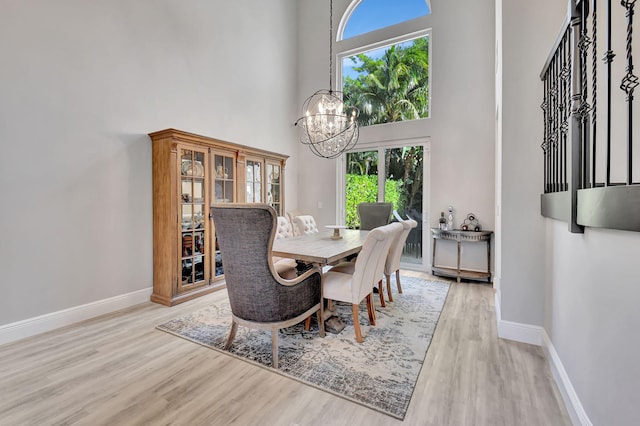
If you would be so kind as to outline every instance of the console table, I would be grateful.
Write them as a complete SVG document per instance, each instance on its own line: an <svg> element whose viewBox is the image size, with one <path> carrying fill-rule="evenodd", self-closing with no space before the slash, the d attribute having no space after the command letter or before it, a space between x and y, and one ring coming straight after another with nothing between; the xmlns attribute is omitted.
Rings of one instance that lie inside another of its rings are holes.
<svg viewBox="0 0 640 426"><path fill-rule="evenodd" d="M492 231L474 231L452 230L443 230L436 228L431 229L433 242L432 259L432 274L457 278L458 283L462 278L474 280L486 280L491 283L491 245ZM486 242L487 252L487 267L486 272L480 271L474 271L461 269L461 242L469 242L473 243L482 242ZM435 260L437 244L437 240L452 240L457 242L457 268L443 267L435 266Z"/></svg>

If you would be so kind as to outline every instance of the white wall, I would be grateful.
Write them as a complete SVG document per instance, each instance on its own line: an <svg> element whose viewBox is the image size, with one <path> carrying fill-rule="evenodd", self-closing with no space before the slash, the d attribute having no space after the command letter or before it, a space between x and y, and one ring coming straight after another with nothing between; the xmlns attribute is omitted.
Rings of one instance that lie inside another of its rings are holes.
<svg viewBox="0 0 640 426"><path fill-rule="evenodd" d="M543 326L569 380L560 386L570 386L578 398L576 409L578 420L584 424L609 425L635 425L640 414L637 402L640 374L637 359L640 347L637 331L640 327L640 281L635 263L640 256L640 233L587 228L584 234L570 234L566 223L540 217L540 196L542 189L542 114L539 106L542 102L542 85L539 74L565 17L567 6L565 1L545 0L538 2L503 2L503 90L502 245L501 315L503 320L529 325Z"/></svg>
<svg viewBox="0 0 640 426"><path fill-rule="evenodd" d="M548 268L548 294L545 327L588 416L594 425L635 425L640 414L638 403L638 390L640 386L640 366L638 362L640 318L638 303L640 299L640 281L636 262L640 257L640 233L587 228L584 234L571 234L567 232L565 223L548 219L546 224Z"/></svg>
<svg viewBox="0 0 640 426"><path fill-rule="evenodd" d="M544 246L545 242L544 221L540 213L540 194L543 189L543 157L540 145L542 141L542 84L539 78L540 72L565 16L566 4L562 1L548 0L543 2L503 2L502 73L502 177L501 224L502 263L501 278L501 315L504 320L539 326L543 325L544 309Z"/></svg>
<svg viewBox="0 0 640 426"><path fill-rule="evenodd" d="M170 127L293 155L287 166L287 202L296 204L297 145L291 123L297 113L296 84L296 2L292 0L244 0L231 2L222 0L105 0L88 2L79 0L2 1L0 17L0 192L3 202L0 224L1 325L144 289L152 286L152 225L151 144L147 133Z"/></svg>
<svg viewBox="0 0 640 426"><path fill-rule="evenodd" d="M486 0L461 3L442 0L431 1L432 14L421 20L423 26L432 28L432 118L412 122L361 128L360 146L388 139L394 140L429 137L431 142L430 198L425 209L430 208L429 222L425 226L436 226L440 211L452 204L457 210L456 217L458 223L470 212L475 213L486 230L494 228L494 1ZM328 86L328 1L300 0L299 89L299 106L314 91ZM314 215L321 226L335 222L336 161L317 158L305 148L299 151L301 160L305 165L299 172L299 208ZM471 253L470 266L481 269L486 265L484 247L468 246ZM334 0L334 31L350 1L346 0ZM337 44L334 51L344 47ZM318 202L322 203L322 209L318 209Z"/></svg>

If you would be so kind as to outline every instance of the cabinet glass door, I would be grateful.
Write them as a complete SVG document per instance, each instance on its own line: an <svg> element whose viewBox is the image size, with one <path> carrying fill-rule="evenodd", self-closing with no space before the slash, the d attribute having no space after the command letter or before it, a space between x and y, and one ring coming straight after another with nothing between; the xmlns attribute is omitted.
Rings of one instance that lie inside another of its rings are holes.
<svg viewBox="0 0 640 426"><path fill-rule="evenodd" d="M214 203L232 203L236 201L235 190L235 178L234 157L224 154L214 153L213 156L214 193L212 198ZM219 277L223 275L224 271L221 254L217 243L217 239L214 233L214 240L213 244L214 250L214 260L213 258L214 267L213 271L214 277Z"/></svg>
<svg viewBox="0 0 640 426"><path fill-rule="evenodd" d="M267 203L273 207L278 215L282 215L281 208L281 181L280 177L281 173L281 167L279 164L267 163Z"/></svg>
<svg viewBox="0 0 640 426"><path fill-rule="evenodd" d="M235 178L234 159L233 157L219 154L214 154L213 158L214 190L213 199L215 203L230 203L235 202Z"/></svg>
<svg viewBox="0 0 640 426"><path fill-rule="evenodd" d="M262 203L262 161L248 160L246 162L246 203Z"/></svg>
<svg viewBox="0 0 640 426"><path fill-rule="evenodd" d="M206 153L202 151L180 148L180 172L181 190L179 203L181 216L180 231L181 235L180 244L181 249L180 256L180 265L181 275L178 286L180 291L208 283L209 269L207 258L206 232L205 219L206 215L205 204L205 181L206 175L205 161Z"/></svg>

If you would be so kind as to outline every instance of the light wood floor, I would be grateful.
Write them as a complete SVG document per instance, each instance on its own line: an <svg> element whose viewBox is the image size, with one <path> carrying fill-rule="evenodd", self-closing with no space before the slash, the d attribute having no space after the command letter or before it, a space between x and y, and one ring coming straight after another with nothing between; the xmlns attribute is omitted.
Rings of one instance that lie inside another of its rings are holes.
<svg viewBox="0 0 640 426"><path fill-rule="evenodd" d="M156 325L227 295L223 291L171 308L149 303L0 347L0 425L254 425L492 425L569 425L570 421L540 347L497 339L492 288L487 284L453 283L415 389L407 415L403 422L260 368L154 329ZM408 275L430 277L425 274L403 271Z"/></svg>

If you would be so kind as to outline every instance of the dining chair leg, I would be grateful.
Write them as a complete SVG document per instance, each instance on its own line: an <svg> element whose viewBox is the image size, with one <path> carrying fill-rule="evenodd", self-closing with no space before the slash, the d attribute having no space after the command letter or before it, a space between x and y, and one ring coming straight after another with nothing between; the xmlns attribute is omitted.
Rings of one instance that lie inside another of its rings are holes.
<svg viewBox="0 0 640 426"><path fill-rule="evenodd" d="M309 331L310 330L311 322L311 316L310 316L306 318L304 327L305 331Z"/></svg>
<svg viewBox="0 0 640 426"><path fill-rule="evenodd" d="M278 367L278 336L279 330L277 329L272 329L272 362L273 368L277 369Z"/></svg>
<svg viewBox="0 0 640 426"><path fill-rule="evenodd" d="M230 331L226 342L224 346L224 350L229 349L235 337L237 330L238 325L236 321L232 319L232 322Z"/></svg>
<svg viewBox="0 0 640 426"><path fill-rule="evenodd" d="M402 289L400 279L400 273L399 269L397 270L396 271L396 278L397 286L399 293L402 293Z"/></svg>
<svg viewBox="0 0 640 426"><path fill-rule="evenodd" d="M354 303L352 306L353 322L354 326L355 338L358 343L362 343L363 341L359 320L359 305Z"/></svg>
<svg viewBox="0 0 640 426"><path fill-rule="evenodd" d="M370 325L375 326L376 324L376 316L374 307L373 298L371 294L369 294L366 299L368 313L369 315L369 319Z"/></svg>
<svg viewBox="0 0 640 426"><path fill-rule="evenodd" d="M382 307L386 307L383 291L382 280L379 280L378 285L378 294L379 292L380 303Z"/></svg>
<svg viewBox="0 0 640 426"><path fill-rule="evenodd" d="M325 333L324 318L323 319L324 314L322 308L317 311L316 316L317 314L317 319L319 326L319 333L320 337L325 337Z"/></svg>
<svg viewBox="0 0 640 426"><path fill-rule="evenodd" d="M385 274L386 279L387 291L388 300L391 302L393 302L393 298L391 289L390 280L390 276L391 275Z"/></svg>

